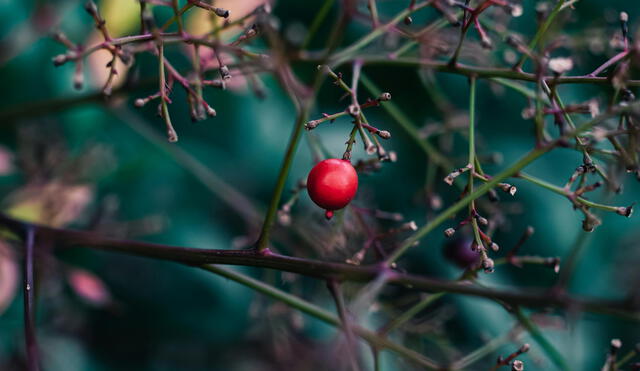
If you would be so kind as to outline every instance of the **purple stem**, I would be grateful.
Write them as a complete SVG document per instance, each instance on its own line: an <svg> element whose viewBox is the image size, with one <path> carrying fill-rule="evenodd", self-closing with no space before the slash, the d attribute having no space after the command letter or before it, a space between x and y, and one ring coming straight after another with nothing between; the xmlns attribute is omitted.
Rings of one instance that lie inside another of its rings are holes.
<svg viewBox="0 0 640 371"><path fill-rule="evenodd" d="M35 227L29 226L26 230L24 266L24 323L27 364L27 370L32 371L39 371L39 364L38 347L35 333L34 314L34 292L35 288L34 283L34 249Z"/></svg>
<svg viewBox="0 0 640 371"><path fill-rule="evenodd" d="M594 77L598 75L607 68L617 62L624 58L629 54L629 50L624 50L626 51L621 52L610 59L603 64L587 76Z"/></svg>

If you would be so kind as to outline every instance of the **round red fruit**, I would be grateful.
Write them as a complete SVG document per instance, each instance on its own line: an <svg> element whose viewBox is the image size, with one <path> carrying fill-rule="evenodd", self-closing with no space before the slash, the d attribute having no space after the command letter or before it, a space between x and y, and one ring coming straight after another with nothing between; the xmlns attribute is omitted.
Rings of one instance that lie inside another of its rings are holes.
<svg viewBox="0 0 640 371"><path fill-rule="evenodd" d="M308 175L307 182L307 188L310 198L319 206L329 211L341 209L345 207L354 197L357 191L358 185L358 177L356 171L349 161L338 159L328 159L322 161L315 165Z"/></svg>

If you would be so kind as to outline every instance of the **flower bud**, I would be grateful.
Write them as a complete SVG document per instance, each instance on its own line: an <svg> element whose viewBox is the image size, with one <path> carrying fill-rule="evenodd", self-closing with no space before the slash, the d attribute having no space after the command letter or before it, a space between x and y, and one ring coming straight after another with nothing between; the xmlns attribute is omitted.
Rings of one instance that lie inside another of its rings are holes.
<svg viewBox="0 0 640 371"><path fill-rule="evenodd" d="M385 130L383 130L376 133L383 139L389 139L391 136L390 132Z"/></svg>
<svg viewBox="0 0 640 371"><path fill-rule="evenodd" d="M388 92L384 92L380 94L378 98L381 101L390 101L391 99L391 94Z"/></svg>

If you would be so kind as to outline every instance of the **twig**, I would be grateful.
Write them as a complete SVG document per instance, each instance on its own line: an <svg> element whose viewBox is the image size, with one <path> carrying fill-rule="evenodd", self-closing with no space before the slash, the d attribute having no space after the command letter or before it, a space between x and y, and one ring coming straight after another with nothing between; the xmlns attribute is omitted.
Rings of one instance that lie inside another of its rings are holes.
<svg viewBox="0 0 640 371"><path fill-rule="evenodd" d="M35 325L35 291L34 268L34 248L36 228L28 226L25 230L26 234L25 243L24 274L24 326L26 350L27 368L30 371L39 371L39 355Z"/></svg>

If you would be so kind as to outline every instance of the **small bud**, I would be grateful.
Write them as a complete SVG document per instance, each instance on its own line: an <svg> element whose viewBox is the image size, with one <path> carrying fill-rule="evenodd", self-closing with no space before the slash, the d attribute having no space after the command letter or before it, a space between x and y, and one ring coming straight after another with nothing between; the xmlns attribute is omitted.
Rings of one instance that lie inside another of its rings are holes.
<svg viewBox="0 0 640 371"><path fill-rule="evenodd" d="M621 340L619 339L612 339L610 344L611 346L611 352L614 353L621 348L622 344Z"/></svg>
<svg viewBox="0 0 640 371"><path fill-rule="evenodd" d="M550 70L559 75L569 71L573 68L573 60L570 58L558 57L560 58L553 58L548 61L548 66Z"/></svg>
<svg viewBox="0 0 640 371"><path fill-rule="evenodd" d="M629 17L628 13L627 13L623 11L623 12L620 13L620 21L622 22L626 22L624 23L628 22L629 18Z"/></svg>
<svg viewBox="0 0 640 371"><path fill-rule="evenodd" d="M487 273L492 273L494 270L494 265L495 267L494 261L490 258L484 258L482 262L482 266L486 274Z"/></svg>
<svg viewBox="0 0 640 371"><path fill-rule="evenodd" d="M495 252L497 252L499 249L499 245L497 243L493 242L490 244L490 248Z"/></svg>
<svg viewBox="0 0 640 371"><path fill-rule="evenodd" d="M623 216L628 217L630 217L632 214L634 205L630 205L632 206L624 207L619 207L616 209L616 213Z"/></svg>
<svg viewBox="0 0 640 371"><path fill-rule="evenodd" d="M291 225L291 217L290 213L284 210L279 210L277 214L278 219L278 223L283 226L287 226Z"/></svg>
<svg viewBox="0 0 640 371"><path fill-rule="evenodd" d="M168 130L167 133L167 138L169 142L174 143L178 141L178 137L176 132L171 130Z"/></svg>
<svg viewBox="0 0 640 371"><path fill-rule="evenodd" d="M228 10L220 8L214 8L213 10L216 15L223 18L227 18L230 16L230 12Z"/></svg>
<svg viewBox="0 0 640 371"><path fill-rule="evenodd" d="M498 185L501 189L503 191L510 194L512 196L514 196L516 194L517 190L518 189L514 186L510 184L506 183L499 183Z"/></svg>
<svg viewBox="0 0 640 371"><path fill-rule="evenodd" d="M481 46L485 49L492 49L493 45L491 40L489 37L485 36L481 38Z"/></svg>
<svg viewBox="0 0 640 371"><path fill-rule="evenodd" d="M73 84L74 88L78 90L82 89L84 80L84 77L81 69L75 72L73 79Z"/></svg>
<svg viewBox="0 0 640 371"><path fill-rule="evenodd" d="M442 198L439 195L433 194L432 195L428 197L429 205L433 210L438 210L442 208L442 204L443 204Z"/></svg>
<svg viewBox="0 0 640 371"><path fill-rule="evenodd" d="M215 109L208 105L204 108L206 108L206 112L208 116L214 117L218 114L217 113Z"/></svg>
<svg viewBox="0 0 640 371"><path fill-rule="evenodd" d="M227 80L231 78L231 75L229 69L226 65L224 65L219 68L219 72L223 80Z"/></svg>
<svg viewBox="0 0 640 371"><path fill-rule="evenodd" d="M368 155L372 155L372 154L376 153L377 147L375 144L371 143L370 144L366 146L365 151Z"/></svg>
<svg viewBox="0 0 640 371"><path fill-rule="evenodd" d="M522 361L518 360L514 360L512 364L512 371L523 371L524 369L524 364Z"/></svg>
<svg viewBox="0 0 640 371"><path fill-rule="evenodd" d="M453 228L447 228L444 232L445 237L450 238L455 234L456 230Z"/></svg>
<svg viewBox="0 0 640 371"><path fill-rule="evenodd" d="M554 257L556 258L551 258L550 263L549 265L552 266L553 269L555 274L559 273L560 267L560 263L561 261L559 257Z"/></svg>
<svg viewBox="0 0 640 371"><path fill-rule="evenodd" d="M397 162L397 153L394 151L389 151L388 154L388 160L393 163Z"/></svg>
<svg viewBox="0 0 640 371"><path fill-rule="evenodd" d="M381 101L390 101L391 99L391 94L388 92L382 92L378 98Z"/></svg>
<svg viewBox="0 0 640 371"><path fill-rule="evenodd" d="M139 98L134 101L134 106L138 108L139 108L143 107L146 103L145 99Z"/></svg>
<svg viewBox="0 0 640 371"><path fill-rule="evenodd" d="M488 221L487 219L483 217L478 215L476 218L479 224L484 226L488 225Z"/></svg>
<svg viewBox="0 0 640 371"><path fill-rule="evenodd" d="M529 351L530 349L530 344L526 343L522 345L519 350L520 353L525 353Z"/></svg>
<svg viewBox="0 0 640 371"><path fill-rule="evenodd" d="M456 177L460 176L463 173L471 169L472 168L471 164L469 164L465 167L461 168L455 170L449 174L444 178L444 182L448 184L448 185L452 185Z"/></svg>
<svg viewBox="0 0 640 371"><path fill-rule="evenodd" d="M585 218L582 223L582 227L584 231L588 232L592 232L595 228L601 224L601 222L598 218L593 215L589 213L585 215Z"/></svg>
<svg viewBox="0 0 640 371"><path fill-rule="evenodd" d="M595 99L593 99L588 102L588 106L589 112L592 118L593 118L599 115L600 113L599 105L597 100Z"/></svg>
<svg viewBox="0 0 640 371"><path fill-rule="evenodd" d="M97 6L94 1L90 0L85 3L85 9L89 14L93 15L98 14L98 10Z"/></svg>
<svg viewBox="0 0 640 371"><path fill-rule="evenodd" d="M353 117L355 117L359 115L361 111L359 106L355 104L351 104L353 105L349 105L347 109L347 113Z"/></svg>
<svg viewBox="0 0 640 371"><path fill-rule="evenodd" d="M312 121L308 121L305 125L305 129L307 130L311 130L315 128L319 125L319 121L317 120L310 120Z"/></svg>
<svg viewBox="0 0 640 371"><path fill-rule="evenodd" d="M57 67L62 65L66 63L68 60L68 56L64 54L62 54L55 56L52 60L53 64Z"/></svg>
<svg viewBox="0 0 640 371"><path fill-rule="evenodd" d="M410 25L414 22L413 21L412 17L408 16L407 15L404 19L404 24L406 25Z"/></svg>
<svg viewBox="0 0 640 371"><path fill-rule="evenodd" d="M401 226L401 229L415 231L418 229L417 225L414 220L409 222L405 223Z"/></svg>
<svg viewBox="0 0 640 371"><path fill-rule="evenodd" d="M383 130L376 133L383 139L389 139L391 136L390 132L385 130Z"/></svg>
<svg viewBox="0 0 640 371"><path fill-rule="evenodd" d="M513 4L515 5L511 5L509 10L512 17L517 17L515 18L522 16L523 12L523 7L519 4Z"/></svg>

